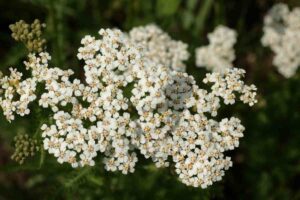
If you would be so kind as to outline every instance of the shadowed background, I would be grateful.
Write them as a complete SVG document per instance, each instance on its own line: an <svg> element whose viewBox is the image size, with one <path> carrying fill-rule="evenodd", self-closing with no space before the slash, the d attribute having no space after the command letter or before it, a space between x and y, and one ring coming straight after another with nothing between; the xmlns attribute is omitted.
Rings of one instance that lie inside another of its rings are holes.
<svg viewBox="0 0 300 200"><path fill-rule="evenodd" d="M0 0L0 70L6 73L9 67L22 68L22 60L26 57L27 51L23 45L14 41L10 36L9 25L23 19L30 24L36 17L47 24L45 36L48 41L47 49L51 53L53 66L73 69L78 77L82 77L82 65L76 57L81 38L86 34L97 35L98 29L116 27L126 31L135 26L156 23L173 38L189 44L190 58L187 63L187 71L194 76L197 82L201 81L207 71L195 67L194 48L207 44L207 33L212 32L215 26L222 24L234 29L238 32L238 41L235 46L236 54L235 66L247 70L247 83L253 83L258 87L259 103L252 108L239 104L222 109L222 115L239 117L246 128L245 137L241 139L240 147L229 153L232 157L233 167L227 171L222 181L215 183L207 189L187 187L177 180L173 169L156 169L151 161L140 159L134 174L124 175L105 171L99 160L94 168L71 169L67 164L61 165L50 155L36 155L21 166L9 159L13 152L12 137L21 132L33 136L39 125L34 113L24 118L19 118L10 125L0 113L0 199L75 199L115 199L300 199L300 189L299 185L300 171L300 73L289 79L283 78L272 64L272 52L261 45L263 18L268 10L276 3L281 2L287 3L290 7L300 6L299 0L282 1L268 0L150 0L80 0L12 0L8 1ZM44 156L42 164L40 156Z"/></svg>

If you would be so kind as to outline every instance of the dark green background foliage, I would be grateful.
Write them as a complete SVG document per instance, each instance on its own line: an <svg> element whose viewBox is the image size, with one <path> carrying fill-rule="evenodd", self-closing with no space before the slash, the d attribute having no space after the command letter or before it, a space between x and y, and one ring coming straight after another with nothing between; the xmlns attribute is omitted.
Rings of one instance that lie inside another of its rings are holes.
<svg viewBox="0 0 300 200"><path fill-rule="evenodd" d="M12 66L22 70L21 62L27 55L25 47L11 39L8 25L22 19L30 23L36 18L47 23L45 35L48 41L48 49L53 58L52 65L61 67L74 69L78 77L82 77L82 65L76 58L77 49L80 44L80 39L86 34L96 35L99 29L105 27L117 27L127 31L135 26L155 22L174 38L188 43L191 56L188 62L188 73L193 74L199 83L207 71L195 68L193 53L196 47L207 44L206 34L212 31L216 25L223 24L238 30L238 42L235 47L237 56L235 65L247 70L247 82L257 84L260 102L252 108L239 104L223 110L222 115L239 117L246 128L245 136L241 141L240 147L229 153L233 160L234 164L221 181L206 189L187 187L178 181L173 169L156 169L150 161L141 159L135 173L126 176L119 173L105 172L100 159L94 168L72 169L67 165L59 165L54 158L43 151L20 166L9 158L13 152L12 138L19 132L31 135L38 134L39 120L43 115L35 115L36 111L25 118L19 118L10 125L0 113L0 200L5 199L97 199L155 199L300 199L300 88L300 72L291 79L284 79L272 65L272 51L261 46L261 42L263 17L273 4L280 2L273 0L134 0L20 0L0 0L0 70L5 72ZM285 1L291 7L300 6L299 0Z"/></svg>

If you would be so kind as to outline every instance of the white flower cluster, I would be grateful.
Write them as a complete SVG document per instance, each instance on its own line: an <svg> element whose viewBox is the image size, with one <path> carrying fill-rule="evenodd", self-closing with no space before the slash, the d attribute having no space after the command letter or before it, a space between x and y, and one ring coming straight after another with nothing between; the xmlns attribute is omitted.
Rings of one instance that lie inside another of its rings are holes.
<svg viewBox="0 0 300 200"><path fill-rule="evenodd" d="M185 71L186 67L184 63L189 57L188 49L188 45L180 41L171 40L173 39L155 24L149 24L149 25L137 27L133 28L129 33L130 40L134 43L143 47L144 62L150 62L156 65L162 65L168 67L173 70L178 71Z"/></svg>
<svg viewBox="0 0 300 200"><path fill-rule="evenodd" d="M84 67L86 79L86 86L75 79L72 83L68 78L60 80L60 83L56 82L45 88L49 91L43 94L41 99L40 104L46 107L50 105L55 113L54 115L55 125L47 126L43 126L44 133L43 134L45 148L56 157L60 163L66 162L71 163L73 167L89 165L93 167L95 158L98 152L102 152L105 156L104 160L105 168L110 171L114 171L119 170L126 174L133 171L137 158L130 141L134 131L135 124L130 119L128 98L124 94L123 89L134 80L143 75L142 72L141 56L138 48L132 45L125 34L118 30L102 29L98 33L103 37L97 41L94 37L88 36L84 37L81 42L83 46L79 48L78 58L84 60L85 64ZM61 108L56 107L59 102L61 106L71 105L72 109L68 112Z"/></svg>
<svg viewBox="0 0 300 200"><path fill-rule="evenodd" d="M36 78L28 78L24 80L21 80L23 74L14 69L10 68L10 76L0 77L0 105L7 120L10 121L15 119L15 114L22 116L26 115L30 113L28 106L30 102L34 101L36 98L35 92L36 88Z"/></svg>
<svg viewBox="0 0 300 200"><path fill-rule="evenodd" d="M226 74L226 78L222 78L224 77L219 73L217 73L207 74L205 80L204 78L204 83L213 83L212 87L211 87L213 95L218 96L223 98L225 104L234 104L236 96L233 92L239 92L237 93L241 94L240 99L243 103L248 104L250 105L248 106L253 106L258 101L255 99L257 87L253 84L249 86L244 84L244 83L241 79L244 75L246 70L234 68L230 70L227 70Z"/></svg>
<svg viewBox="0 0 300 200"><path fill-rule="evenodd" d="M298 7L290 11L287 5L282 3L274 5L273 7L266 16L264 20L264 29L263 27L264 34L262 38L262 44L265 46L270 47L275 54L275 59L274 57L273 63L284 77L289 78L293 76L296 72L300 64L300 46L296 41L300 41L300 8Z"/></svg>
<svg viewBox="0 0 300 200"><path fill-rule="evenodd" d="M175 164L176 172L183 183L196 187L200 186L204 188L216 181L220 180L224 173L232 164L229 157L224 157L224 151L231 150L238 146L239 142L239 138L243 136L244 127L241 124L239 119L233 117L229 119L225 118L219 122L213 119L209 119L206 115L216 116L220 105L220 97L224 99L224 104L233 104L235 100L236 94L241 94L240 99L245 103L252 105L256 102L255 97L256 93L256 89L254 85L249 86L245 85L241 79L245 72L244 70L234 68L226 72L224 77L218 73L208 74L206 79L204 79L204 83L213 83L211 92L198 88L194 81L193 77L181 72L172 72L169 76L166 69L161 69L156 73L160 75L150 75L141 80L135 85L131 99L137 110L139 115L137 122L138 130L137 138L134 143L143 155L147 158L151 157L158 167L169 165L170 157Z"/></svg>
<svg viewBox="0 0 300 200"><path fill-rule="evenodd" d="M50 108L54 113L52 119L41 127L44 147L48 152L56 157L59 163L69 163L72 167L93 166L98 153L102 153L106 171L113 171L118 170L125 174L134 172L137 161L137 152L153 160L157 167L162 167L174 164L176 172L183 183L194 186L204 188L221 179L225 172L232 164L229 157L224 156L224 152L233 149L239 145L239 138L243 136L244 129L239 119L233 117L215 120L223 98L225 104L234 104L237 96L245 103L251 106L255 103L256 89L254 85L246 86L242 80L245 71L241 69L228 69L224 74L216 73L208 74L203 82L211 85L211 91L200 89L196 84L194 78L186 73L174 71L160 63L150 62L148 56L144 57L143 45L134 43L128 35L116 29L100 29L101 39L86 35L81 41L82 45L79 49L78 58L84 61L85 83L77 79L71 79L72 71L47 67L51 58L48 53L30 54L28 59L25 63L26 69L31 71L32 81L21 82L21 73L12 70L12 76L1 78L2 87L0 91L5 95L1 102L8 119L13 119L9 113L9 109L5 107L7 99L14 102L14 93L19 94L27 109L28 104L36 98L34 92L37 84L44 84L44 90L39 99L39 105L44 109ZM24 107L22 103L12 104L10 109L17 112Z"/></svg>
<svg viewBox="0 0 300 200"><path fill-rule="evenodd" d="M219 24L212 33L208 34L209 45L197 48L195 54L196 52L196 66L201 67L206 67L206 69L210 71L223 73L227 71L225 70L233 67L232 63L235 59L235 55L234 46L237 40L237 35L236 31L225 26Z"/></svg>

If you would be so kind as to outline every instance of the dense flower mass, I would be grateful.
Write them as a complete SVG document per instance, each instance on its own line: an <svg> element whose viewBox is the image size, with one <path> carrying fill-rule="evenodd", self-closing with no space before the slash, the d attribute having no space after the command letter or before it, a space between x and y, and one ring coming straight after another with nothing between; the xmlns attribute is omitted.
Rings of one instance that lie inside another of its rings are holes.
<svg viewBox="0 0 300 200"><path fill-rule="evenodd" d="M22 116L26 115L30 113L28 106L30 102L34 101L36 98L35 92L36 88L36 82L35 78L28 78L24 80L21 80L23 74L14 69L10 68L10 75L8 76L0 77L0 105L7 120L10 121L15 119L14 113L18 114L18 115Z"/></svg>
<svg viewBox="0 0 300 200"><path fill-rule="evenodd" d="M282 75L287 78L291 77L295 74L297 70L300 65L300 48L299 44L294 41L300 41L300 8L295 8L290 11L287 5L282 3L278 3L269 12L266 16L264 20L264 34L262 38L262 44L265 46L270 47L275 54L274 58L273 63L277 68Z"/></svg>
<svg viewBox="0 0 300 200"><path fill-rule="evenodd" d="M199 67L204 67L210 71L224 73L229 68L233 67L232 61L233 62L235 58L235 52L233 48L237 40L237 34L234 30L222 25L218 25L212 33L208 34L209 45L201 47L196 49L196 65Z"/></svg>
<svg viewBox="0 0 300 200"><path fill-rule="evenodd" d="M220 98L224 99L224 104L234 104L236 93L241 94L240 99L245 103L252 105L256 103L255 96L255 86L246 86L240 79L245 72L239 69L228 70L224 77L218 73L208 74L204 82L213 84L210 91L198 88L192 76L188 76L186 73L174 72L169 75L163 69L157 73L161 75L149 76L145 80L141 80L133 91L132 101L138 111L139 117L137 123L140 128L137 139L134 143L146 158L151 157L158 167L170 165L168 157L175 163L176 171L183 183L197 187L200 186L204 188L216 181L221 179L225 170L229 168L232 164L229 157L224 157L224 151L231 150L239 145L238 139L243 136L244 127L241 124L239 119L233 117L229 119L225 118L219 122L208 116L216 116L218 108L220 108Z"/></svg>
<svg viewBox="0 0 300 200"><path fill-rule="evenodd" d="M130 40L134 43L143 47L144 62L150 62L156 65L163 65L173 70L178 71L185 71L186 67L184 63L189 57L189 54L187 50L188 45L180 41L176 41L171 39L171 37L157 26L153 24L149 24L149 25L137 27L133 28L129 33Z"/></svg>
<svg viewBox="0 0 300 200"><path fill-rule="evenodd" d="M183 58L176 54L184 49L181 42L169 46L173 41L157 27L152 25L131 30L129 35L117 29L101 29L99 33L100 39L88 35L83 38L77 56L84 64L85 81L70 78L74 71L49 67L50 56L46 51L38 54L29 54L28 60L24 62L26 69L31 72L31 77L22 81L22 73L11 69L11 76L5 76L0 79L0 104L8 120L14 120L14 114L23 115L30 113L28 105L38 97L39 105L44 109L50 108L53 112L50 121L41 126L44 149L55 156L59 163L68 163L73 167L94 166L97 155L101 153L106 171L120 171L125 174L134 172L139 153L146 158L151 158L157 167L166 167L173 164L181 181L187 185L204 188L221 179L225 172L232 164L230 157L225 156L224 152L233 149L239 145L239 140L243 135L244 128L240 120L234 117L219 120L215 119L222 102L233 105L238 97L242 102L251 106L256 103L256 87L252 85L248 86L243 82L244 70L235 68L227 69L221 73L215 72L207 75L203 82L210 86L210 90L200 89L193 77L183 71ZM156 49L160 54L153 54L152 49L160 36L162 49ZM41 95L36 95L36 84L41 84L45 87ZM212 42L217 39L212 37ZM182 69L178 71L172 69Z"/></svg>

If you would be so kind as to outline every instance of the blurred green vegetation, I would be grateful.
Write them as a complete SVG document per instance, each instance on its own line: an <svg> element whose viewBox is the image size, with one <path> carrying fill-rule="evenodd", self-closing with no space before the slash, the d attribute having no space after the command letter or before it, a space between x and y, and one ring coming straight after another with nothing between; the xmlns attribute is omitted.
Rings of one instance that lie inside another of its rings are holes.
<svg viewBox="0 0 300 200"><path fill-rule="evenodd" d="M188 43L191 56L188 62L188 73L193 74L199 83L206 73L204 69L195 68L194 59L194 49L199 46L207 44L206 34L212 31L216 25L223 24L236 29L239 35L236 47L237 58L234 64L247 70L247 82L257 84L259 96L259 103L252 108L241 105L237 105L223 111L223 115L229 116L233 115L240 117L246 129L245 136L241 141L240 147L230 153L233 158L234 165L225 175L222 181L217 183L205 190L198 188L187 187L178 181L171 169L156 169L148 160L141 160L135 173L126 176L118 173L105 172L100 161L94 168L72 169L67 165L59 165L53 158L43 151L32 159L20 166L9 159L13 151L12 139L17 133L23 132L33 136L39 126L37 116L33 114L25 118L19 118L10 125L0 113L0 199L137 199L300 199L300 88L300 72L291 79L284 79L272 65L272 55L271 51L261 46L260 41L262 34L263 17L273 4L280 2L286 2L291 7L300 6L300 0L281 1L269 0L117 0L12 0L8 1L0 0L0 70L5 72L11 66L21 68L22 62L27 53L25 47L13 41L10 35L8 25L22 19L31 23L36 17L47 24L46 35L48 42L48 49L53 59L53 65L64 68L71 68L80 76L82 69L76 55L82 37L87 34L96 35L99 29L105 27L117 27L127 31L135 26L150 23L156 23L174 38Z"/></svg>

